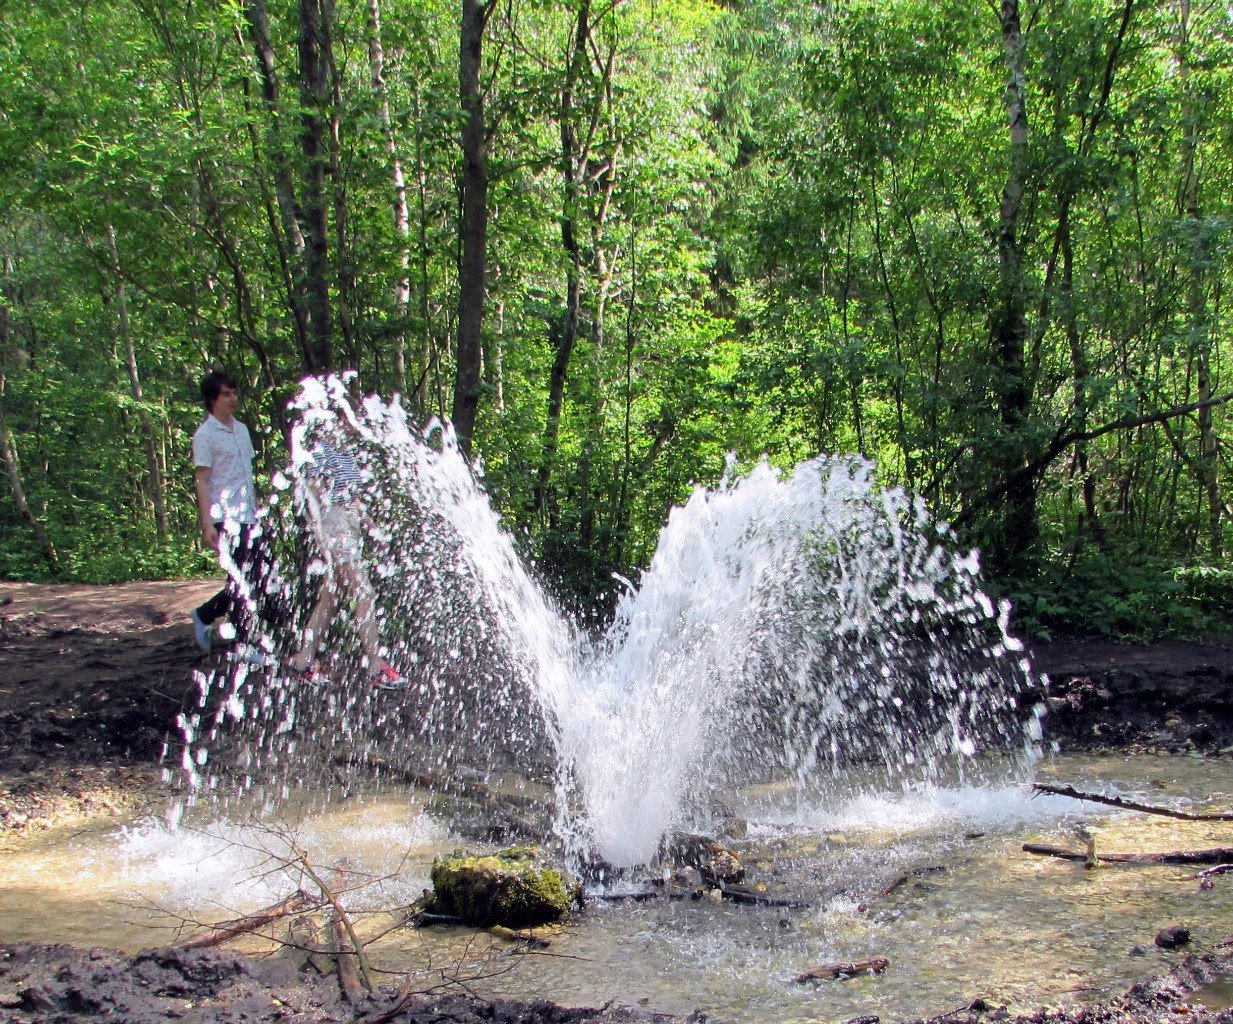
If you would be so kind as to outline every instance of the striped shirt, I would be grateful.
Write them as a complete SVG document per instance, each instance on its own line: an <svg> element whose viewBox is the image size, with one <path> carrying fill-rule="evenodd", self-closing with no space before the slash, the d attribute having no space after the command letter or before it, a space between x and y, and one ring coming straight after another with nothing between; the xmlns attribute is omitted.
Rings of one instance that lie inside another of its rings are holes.
<svg viewBox="0 0 1233 1024"><path fill-rule="evenodd" d="M308 476L321 478L324 491L324 499L328 505L344 505L357 496L363 481L358 465L350 453L335 448L327 443L323 442L313 451L312 462L307 471Z"/></svg>

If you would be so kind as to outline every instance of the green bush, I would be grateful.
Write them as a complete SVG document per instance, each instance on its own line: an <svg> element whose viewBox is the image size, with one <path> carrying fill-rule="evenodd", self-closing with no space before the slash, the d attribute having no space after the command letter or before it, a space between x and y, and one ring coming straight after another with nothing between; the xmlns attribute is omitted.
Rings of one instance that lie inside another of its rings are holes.
<svg viewBox="0 0 1233 1024"><path fill-rule="evenodd" d="M1168 637L1196 637L1228 630L1232 625L1227 612L1233 605L1233 571L1208 567L1178 567L1163 560L1128 554L1118 557L1096 554L1053 573L1047 568L1036 577L997 582L990 589L1012 601L1014 625L1020 634L1030 638L1049 639L1057 635L1117 637L1147 642Z"/></svg>

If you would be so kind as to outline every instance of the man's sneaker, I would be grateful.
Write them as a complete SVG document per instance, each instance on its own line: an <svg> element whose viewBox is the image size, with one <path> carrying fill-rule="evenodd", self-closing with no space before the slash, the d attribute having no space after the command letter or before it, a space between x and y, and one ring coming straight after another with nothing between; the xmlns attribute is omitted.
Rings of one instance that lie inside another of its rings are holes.
<svg viewBox="0 0 1233 1024"><path fill-rule="evenodd" d="M208 652L212 646L212 627L204 622L195 608L189 613L193 624L198 645L203 651Z"/></svg>
<svg viewBox="0 0 1233 1024"><path fill-rule="evenodd" d="M399 691L407 689L409 684L404 676L387 663L383 662L376 672L369 677L369 683L376 689L382 690Z"/></svg>

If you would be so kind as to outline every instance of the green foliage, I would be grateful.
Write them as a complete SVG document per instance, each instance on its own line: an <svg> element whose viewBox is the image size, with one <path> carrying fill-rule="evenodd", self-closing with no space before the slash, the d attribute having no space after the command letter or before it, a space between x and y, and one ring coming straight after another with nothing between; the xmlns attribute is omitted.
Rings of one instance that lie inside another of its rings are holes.
<svg viewBox="0 0 1233 1024"><path fill-rule="evenodd" d="M1229 605L1210 599L1218 593L1227 599L1233 582L1228 572L1217 571L1208 593L1194 583L1194 570L1173 570L1160 560L1092 555L1064 572L1048 572L1011 586L1003 593L1014 603L1016 628L1027 637L1046 640L1056 636L1093 636L1129 638L1145 642L1171 637L1191 638L1228 631L1233 625L1228 615Z"/></svg>
<svg viewBox="0 0 1233 1024"><path fill-rule="evenodd" d="M512 2L488 27L488 270L483 397L474 442L500 510L557 588L591 607L612 600L614 571L631 578L648 563L669 507L722 475L729 452L743 465L764 454L782 467L822 452L861 453L955 524L961 544L980 547L1029 630L1146 634L1215 628L1228 600L1228 405L1198 413L1195 403L1228 392L1233 174L1233 49L1221 11L1137 3L1129 20L1093 0L1038 5L1023 23L1027 153L1013 263L998 242L1010 153L1000 8L903 0L826 5L688 0L593 7L578 51L578 5ZM188 440L201 415L193 383L208 366L224 366L240 379L265 470L282 461L284 405L306 363L295 311L305 260L289 230L304 190L296 5L267 2L278 97L260 75L248 19L258 5L158 5L139 0L99 0L66 20L59 4L37 1L0 13L0 400L17 465L0 480L0 575L41 579L53 574L33 528L18 515L14 478L59 557L58 577L85 581L194 573L212 564L198 548ZM357 369L364 389L399 394L423 420L450 410L457 308L459 197L457 11L451 4L382 0L385 91L374 88L367 3L335 6L326 269L337 364ZM1008 294L1024 308L1022 364L999 346L992 327ZM571 316L577 317L556 419L549 423L550 376ZM407 223L395 219L395 167L404 185ZM1006 396L1020 389L1024 408L1009 416Z"/></svg>

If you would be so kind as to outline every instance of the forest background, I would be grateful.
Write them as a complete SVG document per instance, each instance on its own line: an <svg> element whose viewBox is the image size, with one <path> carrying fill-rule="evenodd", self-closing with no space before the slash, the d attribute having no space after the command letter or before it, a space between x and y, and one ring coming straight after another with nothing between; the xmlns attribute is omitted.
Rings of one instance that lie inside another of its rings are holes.
<svg viewBox="0 0 1233 1024"><path fill-rule="evenodd" d="M983 557L991 589L1013 599L1025 632L1087 631L1144 637L1225 629L1233 599L1227 358L1233 163L1233 21L1228 4L1172 0L1042 0L1034 4L907 0L483 0L32 0L0 9L0 578L95 582L190 575L213 567L198 543L189 440L202 415L196 383L207 367L227 368L240 379L264 474L285 460L285 407L303 374L352 367L366 392L397 393L416 417L448 416L481 464L494 502L560 594L594 607L648 563L667 512L692 489L764 456L783 468L822 452L873 459L880 479L918 494Z"/></svg>

